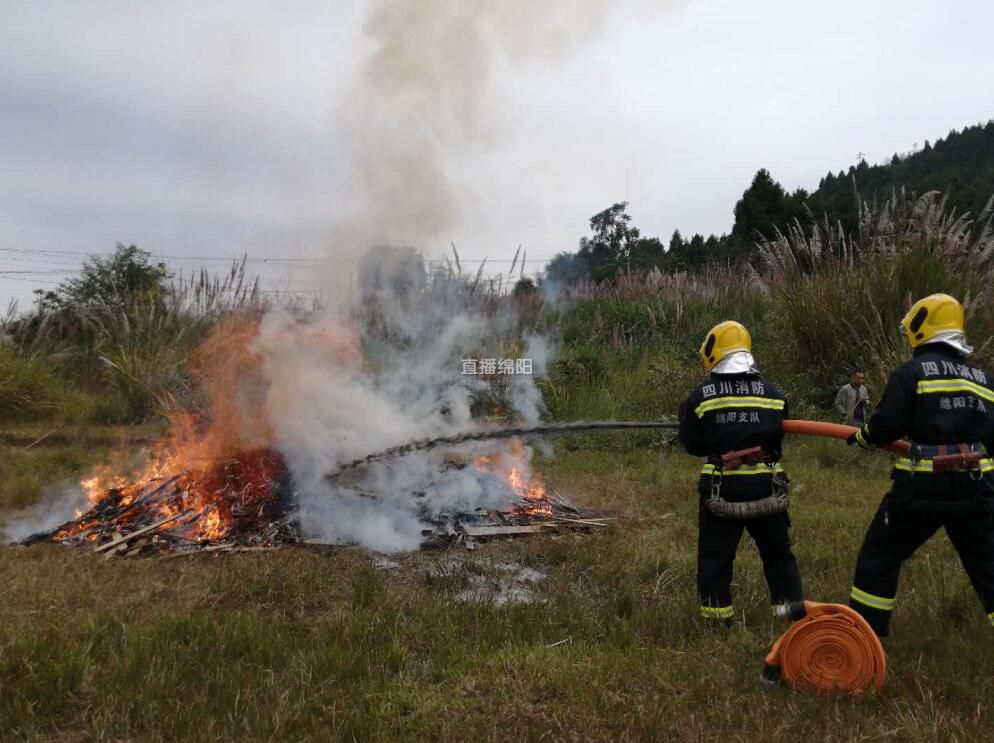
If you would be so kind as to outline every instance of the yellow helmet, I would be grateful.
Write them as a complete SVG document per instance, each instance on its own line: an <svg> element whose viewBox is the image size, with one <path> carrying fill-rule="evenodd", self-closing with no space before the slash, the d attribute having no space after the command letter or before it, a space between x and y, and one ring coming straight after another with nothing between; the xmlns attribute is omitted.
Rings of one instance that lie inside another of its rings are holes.
<svg viewBox="0 0 994 743"><path fill-rule="evenodd" d="M735 351L751 351L752 341L750 333L742 324L735 321L724 321L710 330L700 348L700 355L705 369L710 371L724 358Z"/></svg>
<svg viewBox="0 0 994 743"><path fill-rule="evenodd" d="M901 323L910 346L914 348L930 340L940 333L952 331L964 332L964 310L959 301L947 294L938 293L927 296L915 303L903 319Z"/></svg>

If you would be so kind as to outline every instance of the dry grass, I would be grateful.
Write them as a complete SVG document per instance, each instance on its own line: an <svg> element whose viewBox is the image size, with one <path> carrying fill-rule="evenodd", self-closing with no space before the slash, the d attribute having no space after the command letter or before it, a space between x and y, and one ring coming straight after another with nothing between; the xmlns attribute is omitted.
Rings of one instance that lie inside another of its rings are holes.
<svg viewBox="0 0 994 743"><path fill-rule="evenodd" d="M737 626L723 635L703 629L694 613L695 462L675 453L563 452L545 468L558 487L585 504L615 509L629 516L603 534L574 538L546 537L486 546L477 553L408 554L393 558L397 566L378 567L377 557L352 548L323 552L300 548L259 555L106 562L58 547L0 549L0 738L14 739L103 740L553 739L822 740L986 740L992 719L991 632L945 538L936 540L906 568L888 651L892 676L880 696L860 703L761 692L756 682L762 657L781 627L773 623L754 547L742 545L736 578ZM844 600L861 532L886 484L886 461L862 458L834 444L794 445L788 462L797 488L793 515L798 554L809 595L820 600ZM534 589L539 600L522 605L459 601L469 581L511 561L546 574ZM37 470L48 471L47 452L35 452ZM11 503L6 482L0 482L0 502Z"/></svg>

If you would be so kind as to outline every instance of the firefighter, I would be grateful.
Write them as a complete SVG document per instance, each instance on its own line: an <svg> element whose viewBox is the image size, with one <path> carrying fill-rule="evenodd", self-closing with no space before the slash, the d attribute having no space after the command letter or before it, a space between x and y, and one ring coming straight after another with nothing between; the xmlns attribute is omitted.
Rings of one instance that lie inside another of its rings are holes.
<svg viewBox="0 0 994 743"><path fill-rule="evenodd" d="M849 438L849 443L868 449L908 436L912 445L907 457L899 459L891 472L892 484L870 524L859 552L849 604L865 617L879 637L885 637L895 604L901 564L940 528L944 527L983 605L989 621L994 625L994 524L991 519L994 490L994 394L994 377L967 359L973 350L965 340L963 306L947 294L933 294L915 303L902 321L902 328L914 354L890 375L882 400L870 420Z"/></svg>
<svg viewBox="0 0 994 743"><path fill-rule="evenodd" d="M726 321L714 327L706 336L699 353L709 375L680 407L679 439L689 454L707 457L699 479L698 592L702 617L729 625L734 613L730 586L735 554L744 529L748 531L758 547L773 605L803 599L801 579L790 542L786 476L779 462L783 437L782 421L788 414L787 402L781 390L758 372L753 356L750 332L738 322Z"/></svg>

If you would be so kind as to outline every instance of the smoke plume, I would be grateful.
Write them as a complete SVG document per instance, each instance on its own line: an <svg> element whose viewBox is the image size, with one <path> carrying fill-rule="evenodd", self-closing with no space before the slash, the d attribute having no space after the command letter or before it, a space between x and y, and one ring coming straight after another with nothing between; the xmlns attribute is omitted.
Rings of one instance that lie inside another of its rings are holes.
<svg viewBox="0 0 994 743"><path fill-rule="evenodd" d="M450 295L430 290L402 298L384 291L365 297L365 306L351 309L347 315L331 307L302 322L285 313L273 312L264 317L254 349L262 358L262 372L269 389L266 412L274 432L274 444L285 456L294 480L300 525L307 535L336 542L357 543L382 551L417 548L429 516L511 506L516 496L504 479L472 468L453 466L484 452L495 454L484 443L462 448L458 451L431 451L375 464L332 483L324 477L342 464L369 453L410 441L475 428L474 407L495 397L493 388L480 377L464 373L463 358L501 341L509 331L506 312L484 312L462 282L460 291ZM538 338L528 340L524 353L535 352L532 374L509 376L501 402L520 419L537 422L543 407L534 377L544 373L545 344Z"/></svg>
<svg viewBox="0 0 994 743"><path fill-rule="evenodd" d="M485 308L463 277L421 277L416 271L398 282L395 267L385 272L395 280L376 283L375 292L359 298L359 306L337 303L311 319L303 332L288 315L272 314L264 320L257 345L271 392L268 408L276 443L290 465L296 483L302 528L316 536L387 550L414 548L420 543L424 515L506 506L512 498L506 484L469 468L453 468L443 452L427 452L371 466L357 482L330 484L323 477L339 464L408 440L472 429L474 403L492 393L481 379L462 374L461 360L501 341L515 325L513 301L502 301ZM463 172L462 161L475 151L499 149L505 133L493 124L502 89L532 64L557 65L605 32L614 13L648 11L651 3L613 0L527 2L523 0L372 0L363 29L370 47L342 112L342 127L352 156L358 207L343 215L329 250L333 274L344 275L343 255L363 255L363 275L376 277L398 254L385 247L367 253L371 245L412 245L423 251L438 247L487 174ZM542 395L533 380L544 375L554 347L545 339L529 336L519 354L533 363L533 374L513 380L502 393L502 403L525 422L536 423L542 411ZM314 340L334 337L330 346Z"/></svg>
<svg viewBox="0 0 994 743"><path fill-rule="evenodd" d="M338 256L347 245L358 252L373 244L413 245L423 250L434 248L487 178L486 173L463 174L461 163L474 151L498 149L506 134L495 125L503 87L514 85L514 75L526 73L530 65L557 65L604 33L615 15L647 12L652 3L635 0L589 0L583 3L561 0L534 3L523 0L372 0L363 29L369 45L369 55L359 69L341 114L347 145L352 154L359 206L342 220L330 250Z"/></svg>

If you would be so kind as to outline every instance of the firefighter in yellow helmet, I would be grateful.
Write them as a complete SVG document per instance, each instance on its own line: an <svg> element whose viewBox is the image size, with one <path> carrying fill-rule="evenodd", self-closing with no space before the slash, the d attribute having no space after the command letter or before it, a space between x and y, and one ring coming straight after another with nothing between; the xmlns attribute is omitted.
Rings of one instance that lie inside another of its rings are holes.
<svg viewBox="0 0 994 743"><path fill-rule="evenodd" d="M892 372L881 401L869 422L850 437L849 443L868 448L908 437L912 445L908 456L898 460L891 473L892 487L883 499L867 531L858 559L849 604L865 617L880 637L888 634L902 563L938 530L944 527L980 599L990 624L994 624L994 466L994 381L989 372L968 360L973 349L966 343L963 306L947 294L933 294L915 303L902 321L902 329L913 351L912 358Z"/></svg>
<svg viewBox="0 0 994 743"><path fill-rule="evenodd" d="M699 480L699 535L697 556L700 611L704 619L730 623L734 613L730 588L735 554L744 529L756 541L773 605L804 598L797 563L791 549L787 508L787 479L779 463L783 436L782 421L788 414L787 401L779 388L759 373L752 354L752 341L748 330L736 321L725 321L709 331L699 351L708 376L680 407L679 439L689 454L706 457Z"/></svg>

